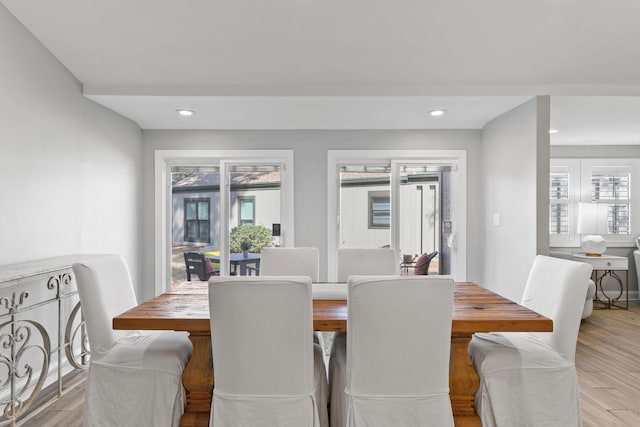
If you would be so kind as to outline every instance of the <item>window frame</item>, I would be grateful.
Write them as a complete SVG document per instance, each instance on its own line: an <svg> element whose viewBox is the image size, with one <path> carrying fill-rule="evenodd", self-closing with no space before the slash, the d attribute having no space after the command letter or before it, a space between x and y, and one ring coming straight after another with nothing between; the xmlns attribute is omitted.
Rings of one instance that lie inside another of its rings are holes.
<svg viewBox="0 0 640 427"><path fill-rule="evenodd" d="M255 225L256 212L255 209L256 208L255 201L255 196L250 196L240 195L237 196L238 208L238 226L249 225ZM250 224L244 224L242 216L242 203L249 201L252 203L252 216Z"/></svg>
<svg viewBox="0 0 640 427"><path fill-rule="evenodd" d="M451 188L453 192L451 204L455 215L452 221L452 233L448 243L454 255L451 267L451 276L457 281L466 281L467 253L467 150L327 150L327 269L329 281L335 281L337 277L337 254L340 238L340 174L342 166L355 164L362 165L378 165L382 162L390 163L392 172L390 177L391 201L391 247L396 249L399 236L398 209L398 190L400 183L398 176L400 172L399 165L407 163L430 163L440 165L444 163L450 164L456 172L452 177Z"/></svg>
<svg viewBox="0 0 640 427"><path fill-rule="evenodd" d="M210 206L211 208L210 198L200 197L196 198L184 198L184 242L206 243L210 243L211 239L211 233L210 222L211 213ZM196 221L196 235L200 237L200 224L205 221L208 225L209 232L207 234L206 239L199 237L193 239L189 238L188 232L189 228L188 225L189 221ZM191 220L187 218L187 203L195 203L196 206L195 210L196 214L196 218ZM205 201L207 205L208 216L203 219L199 219L199 205Z"/></svg>
<svg viewBox="0 0 640 427"><path fill-rule="evenodd" d="M554 248L561 247L580 247L582 236L576 233L576 229L578 214L578 202L592 203L591 187L592 173L597 170L609 169L613 172L617 169L625 169L630 173L628 202L621 204L628 204L630 216L629 225L630 234L607 234L603 235L609 247L635 247L635 241L640 233L640 197L633 197L633 188L640 188L640 159L634 158L630 159L572 158L565 158L561 159L551 159L550 178L552 173L563 168L569 171L570 177L569 194L569 213L570 233L566 235L550 234L550 247ZM600 203L610 204L608 200Z"/></svg>
<svg viewBox="0 0 640 427"><path fill-rule="evenodd" d="M581 202L593 203L591 192L592 173L596 170L609 168L613 171L623 169L630 174L629 185L629 197L624 204L628 204L629 208L629 234L609 234L603 235L609 247L616 247L635 246L635 241L639 234L640 228L640 198L633 198L633 188L636 187L635 183L640 183L640 159L582 159L581 164ZM606 199L599 203L610 204L612 203ZM636 186L640 189L640 184Z"/></svg>
<svg viewBox="0 0 640 427"><path fill-rule="evenodd" d="M577 215L577 208L580 197L580 159L551 159L550 166L550 172L549 179L551 179L551 173L568 173L568 210L569 232L566 234L549 234L550 238L550 246L580 246L580 236L576 233ZM551 197L548 203L552 204ZM551 214L549 209L548 216Z"/></svg>
<svg viewBox="0 0 640 427"><path fill-rule="evenodd" d="M391 198L390 191L386 190L376 190L374 191L368 191L367 198L368 196L368 229L389 229L391 225ZM388 213L389 223L387 224L375 224L374 205L374 199L383 197L388 200L389 208L386 212Z"/></svg>
<svg viewBox="0 0 640 427"><path fill-rule="evenodd" d="M171 288L171 238L172 232L170 219L172 214L171 181L171 170L173 166L206 167L213 165L219 166L221 175L220 192L220 214L221 274L228 274L229 256L229 200L230 184L226 177L226 168L238 164L279 164L281 169L280 200L281 235L280 240L281 246L292 246L295 240L294 205L294 159L293 150L227 150L201 149L169 150L155 149L154 154L154 184L155 206L154 231L155 293L159 294Z"/></svg>

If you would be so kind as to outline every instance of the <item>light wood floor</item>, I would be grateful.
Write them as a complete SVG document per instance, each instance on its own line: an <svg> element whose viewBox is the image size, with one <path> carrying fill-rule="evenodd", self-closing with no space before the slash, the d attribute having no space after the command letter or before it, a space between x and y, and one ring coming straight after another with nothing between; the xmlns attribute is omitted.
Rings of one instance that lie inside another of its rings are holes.
<svg viewBox="0 0 640 427"><path fill-rule="evenodd" d="M629 311L621 310L594 310L594 314L581 325L576 357L580 386L584 427L640 426L640 303L632 302ZM64 396L33 411L17 425L27 427L81 427L82 410L84 387L84 374L80 373L66 382ZM53 395L49 391L49 397L40 400L46 401Z"/></svg>
<svg viewBox="0 0 640 427"><path fill-rule="evenodd" d="M607 426L640 426L640 303L632 302L629 311L621 310L594 310L594 314L581 325L576 356L576 362L580 384L581 398L584 427Z"/></svg>

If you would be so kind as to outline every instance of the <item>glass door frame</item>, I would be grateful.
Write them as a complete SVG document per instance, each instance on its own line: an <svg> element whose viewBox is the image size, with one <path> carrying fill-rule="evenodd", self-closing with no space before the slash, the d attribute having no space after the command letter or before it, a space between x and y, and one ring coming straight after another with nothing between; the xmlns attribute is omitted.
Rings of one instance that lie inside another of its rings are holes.
<svg viewBox="0 0 640 427"><path fill-rule="evenodd" d="M169 289L171 285L172 199L171 194L171 167L176 166L216 166L220 168L221 183L220 188L220 227L221 275L229 275L229 211L228 213L230 187L227 180L229 166L251 164L255 165L278 164L281 172L280 195L281 246L294 245L294 225L293 150L155 150L154 162L155 174L154 182L155 192L154 256L155 294L159 294Z"/></svg>
<svg viewBox="0 0 640 427"><path fill-rule="evenodd" d="M441 164L450 164L456 173L452 174L452 206L454 213L452 220L452 237L449 243L455 255L452 261L451 275L458 281L466 281L466 253L467 177L467 150L329 150L327 161L327 233L328 281L335 281L337 277L337 251L339 247L340 201L340 168L345 165L354 164L379 164L386 161L391 166L390 189L391 213L391 247L397 250L400 230L399 223L399 187L400 183L399 174L401 165L410 163Z"/></svg>

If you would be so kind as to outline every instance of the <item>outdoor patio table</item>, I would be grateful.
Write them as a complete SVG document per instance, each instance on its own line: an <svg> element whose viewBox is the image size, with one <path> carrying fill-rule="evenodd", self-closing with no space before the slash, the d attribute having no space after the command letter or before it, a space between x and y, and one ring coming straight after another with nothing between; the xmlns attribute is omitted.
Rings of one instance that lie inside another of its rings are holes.
<svg viewBox="0 0 640 427"><path fill-rule="evenodd" d="M234 267L234 271L241 276L247 276L248 266L253 265L256 270L256 276L259 271L260 265L260 254L256 253L248 253L246 256L241 253L231 253L229 258L230 264ZM206 258L212 260L213 262L220 263L221 255L205 255Z"/></svg>

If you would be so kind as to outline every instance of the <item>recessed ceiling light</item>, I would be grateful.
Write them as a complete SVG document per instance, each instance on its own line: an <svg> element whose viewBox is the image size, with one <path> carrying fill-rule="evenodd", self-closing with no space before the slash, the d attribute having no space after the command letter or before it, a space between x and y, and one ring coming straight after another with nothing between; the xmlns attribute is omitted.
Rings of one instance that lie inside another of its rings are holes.
<svg viewBox="0 0 640 427"><path fill-rule="evenodd" d="M556 129L550 129L549 132L549 134L553 134L558 133L558 130Z"/></svg>
<svg viewBox="0 0 640 427"><path fill-rule="evenodd" d="M428 114L433 117L443 116L447 111L443 109L435 109L430 111L429 110Z"/></svg>
<svg viewBox="0 0 640 427"><path fill-rule="evenodd" d="M185 109L179 109L175 111L182 116L191 116L196 113L195 112L191 110Z"/></svg>

